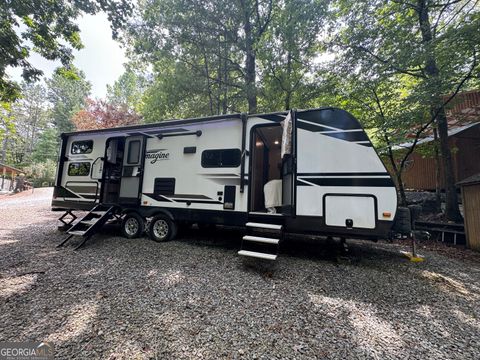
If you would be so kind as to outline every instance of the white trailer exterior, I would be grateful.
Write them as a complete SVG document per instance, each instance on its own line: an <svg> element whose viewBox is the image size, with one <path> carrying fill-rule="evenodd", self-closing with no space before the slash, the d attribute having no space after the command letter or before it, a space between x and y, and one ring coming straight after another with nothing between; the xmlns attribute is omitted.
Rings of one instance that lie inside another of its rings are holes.
<svg viewBox="0 0 480 360"><path fill-rule="evenodd" d="M256 115L237 114L195 119L177 120L145 125L77 132L62 135L62 144L52 205L53 210L89 210L98 203L113 204L124 214L135 213L143 219L159 215L166 217L173 223L221 224L239 226L261 219L263 223L281 223L285 232L372 239L386 236L392 226L397 206L397 197L395 185L364 130L356 119L346 111L334 108L291 111L293 128L291 154L281 158L282 122L289 113L285 112ZM282 184L282 204L276 208L276 214L268 214L264 206L264 185L273 179Z"/></svg>

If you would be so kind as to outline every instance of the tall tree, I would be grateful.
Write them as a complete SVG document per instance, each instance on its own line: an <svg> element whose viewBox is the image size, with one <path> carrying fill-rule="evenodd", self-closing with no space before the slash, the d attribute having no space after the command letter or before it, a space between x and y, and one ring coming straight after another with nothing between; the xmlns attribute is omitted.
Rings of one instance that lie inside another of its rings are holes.
<svg viewBox="0 0 480 360"><path fill-rule="evenodd" d="M69 66L73 57L72 49L81 49L82 45L79 34L79 29L75 21L81 14L95 14L101 11L107 12L111 24L114 37L118 36L118 30L132 11L131 1L125 0L112 1L108 0L24 0L20 1L12 0L5 0L0 3L0 101L13 100L21 94L18 85L7 76L6 71L7 67L19 67L23 69L23 78L27 81L37 80L42 75L42 71L34 67L29 61L29 55L33 52L37 53L49 60L60 60L64 66Z"/></svg>
<svg viewBox="0 0 480 360"><path fill-rule="evenodd" d="M15 133L14 115L11 108L11 104L7 102L0 101L0 139L1 149L0 158L2 163L6 163L7 152L7 148L10 136Z"/></svg>
<svg viewBox="0 0 480 360"><path fill-rule="evenodd" d="M25 154L27 159L30 158L32 152L37 142L40 132L47 124L49 113L49 105L45 97L46 90L44 86L40 84L33 84L23 83L21 87L22 91L22 96L14 103L12 107L15 117L16 135L17 141L22 143Z"/></svg>
<svg viewBox="0 0 480 360"><path fill-rule="evenodd" d="M53 127L47 127L42 130L39 136L38 141L33 151L32 156L32 161L36 163L41 163L47 160L56 161L58 156L59 146L59 140L57 132Z"/></svg>
<svg viewBox="0 0 480 360"><path fill-rule="evenodd" d="M328 101L325 105L341 107L355 114L365 128L380 154L395 177L399 192L399 203L403 206L407 205L406 195L402 177L410 156L415 148L417 143L425 133L425 124L430 124L431 118L428 109L421 103L422 99L417 97L415 91L416 84L403 75L387 76L374 76L370 73L356 74L343 73L339 64L336 72L331 72L323 89L327 96ZM413 144L405 144L411 140Z"/></svg>
<svg viewBox="0 0 480 360"><path fill-rule="evenodd" d="M416 80L418 84L416 94L423 97L423 102L428 106L431 116L429 124L419 125L421 128L436 123L438 130L445 182L446 198L446 208L445 215L448 220L459 221L461 217L459 210L450 150L448 143L448 126L444 107L479 71L477 56L480 49L480 18L477 2L468 0L438 1L417 0L412 2L379 0L373 1L362 0L353 2L349 0L336 0L333 33L335 50L341 52L345 63L351 65L351 72L373 70L378 73L402 74ZM446 102L441 95L447 95ZM337 30L340 23L342 30Z"/></svg>
<svg viewBox="0 0 480 360"><path fill-rule="evenodd" d="M283 108L290 109L295 106L304 107L314 99L318 94L315 90L315 78L311 75L316 71L315 59L319 54L321 50L318 38L325 20L327 2L312 0L305 1L291 0L286 0L275 3L270 24L270 29L261 40L259 48L259 57L262 70L262 97L261 101L265 103L264 107L274 110Z"/></svg>
<svg viewBox="0 0 480 360"><path fill-rule="evenodd" d="M212 0L204 2L184 0L156 0L139 4L138 16L142 19L129 25L129 44L133 44L136 53L152 63L160 63L156 70L166 71L167 77L171 77L172 72L181 79L185 73L177 73L178 69L186 70L194 80L194 85L191 89L192 96L206 96L210 114L242 110L257 112L258 82L258 62L257 58L261 40L269 29L273 6L271 0L237 0L232 2L224 0ZM156 77L162 77L165 73L159 72ZM182 62L183 67L177 65ZM167 68L162 64L169 64Z"/></svg>
<svg viewBox="0 0 480 360"><path fill-rule="evenodd" d="M133 65L128 65L126 68L124 73L115 81L113 85L107 85L107 99L109 103L118 106L125 106L130 110L140 114L143 106L143 94L147 86L147 81L144 75L133 69Z"/></svg>
<svg viewBox="0 0 480 360"><path fill-rule="evenodd" d="M59 134L63 132L74 131L74 126L71 120L74 115L85 106L85 102L91 90L91 84L86 80L83 72L73 68L74 76L69 73L65 74L60 67L53 74L51 79L47 80L48 90L48 98L52 105L52 117L53 123Z"/></svg>

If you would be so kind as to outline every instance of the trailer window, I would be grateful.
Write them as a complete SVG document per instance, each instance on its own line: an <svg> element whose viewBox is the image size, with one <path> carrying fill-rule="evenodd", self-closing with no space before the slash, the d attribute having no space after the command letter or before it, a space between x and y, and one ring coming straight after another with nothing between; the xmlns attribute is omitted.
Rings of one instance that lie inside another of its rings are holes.
<svg viewBox="0 0 480 360"><path fill-rule="evenodd" d="M202 167L206 168L225 167L239 167L241 160L241 151L238 149L219 149L215 150L206 150L202 152L202 156L201 163Z"/></svg>
<svg viewBox="0 0 480 360"><path fill-rule="evenodd" d="M140 147L141 143L140 140L136 140L129 142L128 148L128 152L127 163L130 164L136 164L139 162L140 158Z"/></svg>
<svg viewBox="0 0 480 360"><path fill-rule="evenodd" d="M74 141L72 144L71 149L71 153L74 154L87 154L92 152L93 148L93 140L85 140L81 141Z"/></svg>
<svg viewBox="0 0 480 360"><path fill-rule="evenodd" d="M73 163L70 163L68 169L68 175L71 176L88 176L90 173L90 168L91 164L88 162L77 162Z"/></svg>

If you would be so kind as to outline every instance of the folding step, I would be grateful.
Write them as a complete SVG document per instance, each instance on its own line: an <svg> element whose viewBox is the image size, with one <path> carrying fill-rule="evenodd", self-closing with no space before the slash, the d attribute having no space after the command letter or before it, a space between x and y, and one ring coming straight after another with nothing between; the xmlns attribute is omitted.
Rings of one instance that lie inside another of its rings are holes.
<svg viewBox="0 0 480 360"><path fill-rule="evenodd" d="M98 220L98 218L94 218L96 219L84 220L80 221L80 223L87 225L91 225L95 224Z"/></svg>
<svg viewBox="0 0 480 360"><path fill-rule="evenodd" d="M68 231L68 234L73 235L82 236L84 235L86 231Z"/></svg>
<svg viewBox="0 0 480 360"><path fill-rule="evenodd" d="M273 244L278 245L279 243L279 239L268 238L266 237L253 236L249 235L245 235L242 240L256 242L260 243Z"/></svg>
<svg viewBox="0 0 480 360"><path fill-rule="evenodd" d="M240 250L238 253L238 255L257 258L268 260L276 260L277 256L278 255L263 253L250 251L244 250Z"/></svg>
<svg viewBox="0 0 480 360"><path fill-rule="evenodd" d="M247 222L246 225L246 227L250 227L266 229L277 230L282 230L282 225L273 224L259 223L251 222Z"/></svg>

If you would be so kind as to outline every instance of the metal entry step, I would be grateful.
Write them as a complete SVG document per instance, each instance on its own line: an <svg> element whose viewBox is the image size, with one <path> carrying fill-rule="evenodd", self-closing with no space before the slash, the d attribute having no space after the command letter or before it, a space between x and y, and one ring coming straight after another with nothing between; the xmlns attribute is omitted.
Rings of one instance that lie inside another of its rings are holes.
<svg viewBox="0 0 480 360"><path fill-rule="evenodd" d="M240 250L238 253L238 255L257 258L268 260L276 260L277 256L278 255L263 253L250 251L244 250Z"/></svg>
<svg viewBox="0 0 480 360"><path fill-rule="evenodd" d="M246 234L243 238L243 240L248 241L263 243L269 244L273 244L278 245L280 241L279 239L270 238L257 236L247 235Z"/></svg>
<svg viewBox="0 0 480 360"><path fill-rule="evenodd" d="M243 236L240 251L238 251L238 255L242 256L255 258L273 261L277 259L279 251L279 247L280 243L283 238L283 224L275 223L279 220L283 223L281 220L282 216L280 216L273 220L273 217L261 219L262 222L252 221L248 221L245 225L247 233ZM253 218L252 220L258 220L253 217L257 214L251 214ZM275 235L267 235L273 233ZM272 237L266 237L268 236L274 236Z"/></svg>
<svg viewBox="0 0 480 360"><path fill-rule="evenodd" d="M263 223L251 222L247 222L246 225L246 227L257 228L275 230L282 230L283 226L282 225L272 224Z"/></svg>

